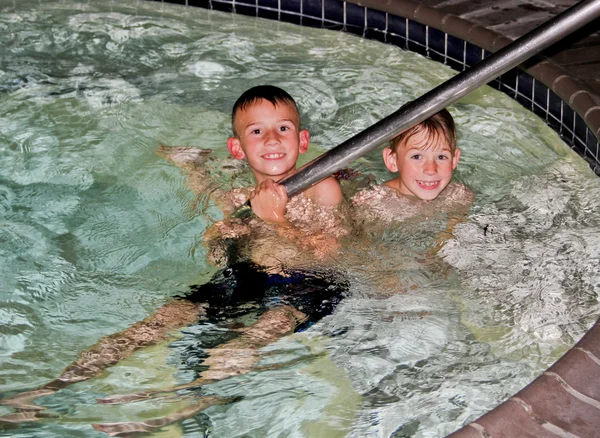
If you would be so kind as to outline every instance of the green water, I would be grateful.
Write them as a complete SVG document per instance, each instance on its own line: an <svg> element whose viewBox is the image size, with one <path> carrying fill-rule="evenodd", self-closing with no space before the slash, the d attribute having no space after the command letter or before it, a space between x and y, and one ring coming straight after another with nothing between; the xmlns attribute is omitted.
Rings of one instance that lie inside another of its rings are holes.
<svg viewBox="0 0 600 438"><path fill-rule="evenodd" d="M225 142L230 132L230 109L239 94L252 85L269 83L281 86L299 101L304 126L312 132L312 151L304 161L336 145L452 76L454 71L397 48L343 34L156 2L0 1L0 393L2 397L33 388L54 378L87 347L145 317L190 284L206 282L213 272L200 243L205 229L223 215L213 204L187 190L183 172L154 153L160 144L213 148L216 162L228 163ZM345 266L353 280L350 296L331 317L266 349L266 360L283 366L226 380L206 389L207 393L243 397L239 402L213 408L157 433L166 436L286 436L442 436L488 410L526 384L583 334L598 314L600 217L596 207L600 182L542 121L499 93L484 87L449 109L456 118L462 155L456 177L476 191L476 201L468 222L460 225L441 255L451 274L441 276L438 268L430 269L413 246L422 229L390 230L371 246L361 248L363 265ZM143 351L96 379L80 383L37 401L46 408L47 418L0 429L2 437L104 436L90 427L95 422L135 421L161 416L194 399L192 395L117 406L97 405L96 398L190 381L193 374L179 359L203 335L202 327L190 327L176 343ZM373 299L378 277L385 275L402 285L417 285L410 293ZM388 177L377 152L355 162L354 168L381 181ZM215 166L212 175L226 187L252 183L247 171L232 181L230 172ZM13 411L0 406L0 416Z"/></svg>

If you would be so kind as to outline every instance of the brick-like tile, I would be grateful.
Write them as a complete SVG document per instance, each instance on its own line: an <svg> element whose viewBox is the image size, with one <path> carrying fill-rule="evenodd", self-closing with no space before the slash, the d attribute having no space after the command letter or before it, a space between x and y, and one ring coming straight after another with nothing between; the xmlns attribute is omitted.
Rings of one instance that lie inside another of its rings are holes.
<svg viewBox="0 0 600 438"><path fill-rule="evenodd" d="M589 111L588 109L587 115L585 119L586 124L592 128L592 132L596 134L597 137L600 137L600 106L592 107Z"/></svg>
<svg viewBox="0 0 600 438"><path fill-rule="evenodd" d="M581 350L573 349L564 356L548 370L557 374L568 384L575 390L588 397L600 401L600 385L591 385L590 382L600 382L600 363L596 363L591 357Z"/></svg>
<svg viewBox="0 0 600 438"><path fill-rule="evenodd" d="M476 425L468 425L449 435L447 438L482 438L482 433L476 427Z"/></svg>
<svg viewBox="0 0 600 438"><path fill-rule="evenodd" d="M491 438L536 438L549 437L556 438L556 436L540 425L535 419L531 417L521 405L512 400L508 400L491 412L478 419L476 423L482 426Z"/></svg>
<svg viewBox="0 0 600 438"><path fill-rule="evenodd" d="M579 78L583 80L587 80L598 79L600 75L600 63L593 64L589 63L591 64L573 65L568 67L569 74L572 74L575 78Z"/></svg>
<svg viewBox="0 0 600 438"><path fill-rule="evenodd" d="M575 109L579 113L583 115L587 112L588 109L594 107L595 102L591 94L586 91L581 90L574 94L571 98L569 103L571 107Z"/></svg>
<svg viewBox="0 0 600 438"><path fill-rule="evenodd" d="M591 405L567 392L556 380L546 375L542 375L529 387L518 393L517 397L529 405L536 416L563 430L580 437L590 437L597 436L597 432L600 428L600 416L598 407Z"/></svg>
<svg viewBox="0 0 600 438"><path fill-rule="evenodd" d="M578 342L576 346L584 349L592 353L596 358L600 358L600 319L589 332Z"/></svg>
<svg viewBox="0 0 600 438"><path fill-rule="evenodd" d="M568 48L560 52L552 57L552 60L557 63L567 66L574 64L596 64L595 66L598 70L598 66L600 63L600 43L597 46ZM598 75L600 75L600 71L597 70Z"/></svg>

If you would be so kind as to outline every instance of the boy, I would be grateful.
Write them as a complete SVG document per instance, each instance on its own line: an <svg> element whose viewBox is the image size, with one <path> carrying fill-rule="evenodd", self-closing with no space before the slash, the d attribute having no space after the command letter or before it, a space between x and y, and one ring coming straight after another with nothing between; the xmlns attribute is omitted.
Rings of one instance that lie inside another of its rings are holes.
<svg viewBox="0 0 600 438"><path fill-rule="evenodd" d="M300 115L294 99L286 92L278 87L264 85L251 88L242 94L234 104L232 112L233 135L227 139L228 150L234 159L247 161L257 183L256 187L235 189L226 192L207 188L211 181L207 179L205 168L206 155L209 151L199 149L161 147L159 153L189 171L190 188L200 194L209 191L226 216L250 199L253 213L265 223L253 221L247 222L231 219L218 222L205 234L204 240L209 252L209 260L218 265L224 265L227 257L224 238L238 238L243 235L253 233L252 261L275 270L281 259L299 264L315 257L321 259L330 254L332 248L336 248L336 239L348 233L338 206L342 200L342 192L336 178L330 177L318 183L292 199L288 199L285 189L277 182L295 173L298 156L307 151L310 139L309 131L300 128ZM274 238L283 237L298 248L279 244L281 255L273 252ZM303 255L299 248L309 251Z"/></svg>
<svg viewBox="0 0 600 438"><path fill-rule="evenodd" d="M378 276L370 276L380 296L387 296L418 287L412 277L419 274L424 264L428 265L428 275L435 271L447 276L449 266L435 255L452 235L452 231L457 224L464 221L473 201L473 192L464 185L451 182L452 175L458 164L461 151L457 148L455 123L449 112L445 109L394 137L382 152L384 164L389 171L397 173L395 177L379 185L374 185L358 192L351 199L355 209L356 227L361 229L368 238L366 242L361 239L356 239L359 257L363 257L365 247L377 246L377 255L368 266L372 272L380 259L385 263ZM404 266L403 275L389 274L386 266ZM403 222L401 227L395 226L398 222Z"/></svg>
<svg viewBox="0 0 600 438"><path fill-rule="evenodd" d="M234 136L229 138L227 143L228 149L235 159L248 161L258 185L251 193L250 200L254 213L267 222L288 223L285 213L288 199L284 188L275 182L285 178L295 173L298 155L308 150L310 136L307 130L301 130L299 112L293 99L283 90L270 86L259 86L246 91L238 100L233 108L232 117ZM321 206L329 207L338 205L342 199L341 187L332 176L304 191L304 196Z"/></svg>
<svg viewBox="0 0 600 438"><path fill-rule="evenodd" d="M388 170L399 173L396 177L380 185L358 192L352 199L353 205L358 206L364 220L402 221L417 216L429 217L441 213L451 215L465 215L473 201L473 192L465 186L451 182L452 175L459 162L460 152L456 145L456 131L453 119L449 112L445 109L393 138L383 152L384 163Z"/></svg>
<svg viewBox="0 0 600 438"><path fill-rule="evenodd" d="M228 192L211 191L227 210L240 206L249 198L254 214L262 220L253 219L246 223L236 220L220 221L209 233L208 244L213 246L227 238L236 238L259 229L263 235L276 233L278 238L269 240L260 252L253 244L249 256L239 258L240 254L227 253L228 268L218 272L208 284L192 287L192 293L165 305L154 314L119 333L104 338L87 350L55 380L37 389L1 401L25 412L4 416L3 421L30 421L38 418L37 413L44 408L30 404L36 398L51 394L71 384L97 376L106 368L125 358L138 349L165 339L170 332L200 320L227 326L236 326L235 318L251 314L255 321L251 326L234 329L238 337L206 351L208 358L203 362L207 369L194 385L211 382L249 371L259 359L258 349L310 322L314 322L332 311L347 287L345 280L333 277L327 272L309 272L289 269L284 256L290 256L290 251L273 255L273 244L285 236L290 241L322 252L331 247L326 230L332 230L332 235L339 236L345 234L337 208L343 198L340 187L335 178L328 178L289 200L285 188L276 182L295 173L298 155L307 151L310 138L308 131L301 129L298 109L292 97L282 89L272 86L257 86L240 95L233 108L232 121L234 135L227 140L227 147L234 159L247 161L257 182L257 186ZM207 179L198 165L206 163L207 150L163 147L160 152L191 171L200 173L191 178L199 192L205 190ZM122 425L99 426L99 430L118 432ZM139 398L135 395L115 398L106 401L127 401ZM130 431L141 425L129 424L124 426ZM313 231L310 237L304 233Z"/></svg>

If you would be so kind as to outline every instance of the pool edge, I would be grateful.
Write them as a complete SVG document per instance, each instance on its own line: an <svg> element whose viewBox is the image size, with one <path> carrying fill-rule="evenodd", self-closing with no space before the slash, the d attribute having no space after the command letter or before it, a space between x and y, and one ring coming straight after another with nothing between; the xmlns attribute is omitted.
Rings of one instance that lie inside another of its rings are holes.
<svg viewBox="0 0 600 438"><path fill-rule="evenodd" d="M600 318L577 344L573 347L541 375L528 385L492 410L448 436L452 438L499 438L559 436L572 436L589 437L597 436L600 429L600 401L600 343Z"/></svg>
<svg viewBox="0 0 600 438"><path fill-rule="evenodd" d="M376 9L391 14L405 17L435 28L468 42L476 45L492 53L504 47L514 40L496 32L452 14L446 13L411 0L345 0L349 3L353 3L363 7ZM600 97L595 95L592 91L571 76L569 71L554 62L549 58L537 58L535 64L524 70L555 93L565 102L579 114L598 140L600 140Z"/></svg>

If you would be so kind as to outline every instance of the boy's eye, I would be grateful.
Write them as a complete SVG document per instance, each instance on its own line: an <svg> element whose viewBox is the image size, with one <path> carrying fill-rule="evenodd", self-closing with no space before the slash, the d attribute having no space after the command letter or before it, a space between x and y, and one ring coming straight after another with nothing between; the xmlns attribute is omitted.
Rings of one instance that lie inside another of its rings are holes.
<svg viewBox="0 0 600 438"><path fill-rule="evenodd" d="M260 134L260 129L253 129L251 132L251 134L255 134L256 135Z"/></svg>
<svg viewBox="0 0 600 438"><path fill-rule="evenodd" d="M280 131L285 132L285 131L289 131L291 128L287 126L281 126L280 129Z"/></svg>
<svg viewBox="0 0 600 438"><path fill-rule="evenodd" d="M421 158L421 154L415 154L411 156L411 159L413 159L417 160Z"/></svg>

